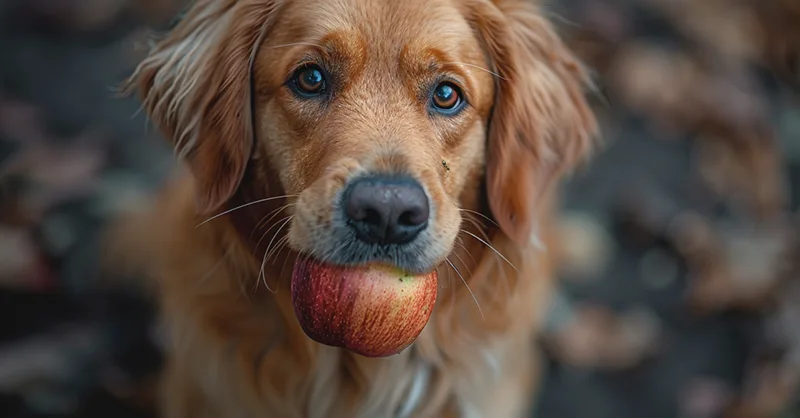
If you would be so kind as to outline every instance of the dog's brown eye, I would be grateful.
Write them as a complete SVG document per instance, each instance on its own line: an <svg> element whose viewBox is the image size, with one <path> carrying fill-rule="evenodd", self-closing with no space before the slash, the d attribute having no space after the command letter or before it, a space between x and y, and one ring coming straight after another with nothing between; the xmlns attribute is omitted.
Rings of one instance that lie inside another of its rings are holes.
<svg viewBox="0 0 800 418"><path fill-rule="evenodd" d="M322 70L316 66L306 66L296 72L293 78L293 83L295 88L299 93L312 96L321 94L325 91L326 85L325 77Z"/></svg>
<svg viewBox="0 0 800 418"><path fill-rule="evenodd" d="M435 111L446 114L453 114L462 108L463 101L461 91L453 84L449 82L442 82L435 87L432 98L432 104Z"/></svg>

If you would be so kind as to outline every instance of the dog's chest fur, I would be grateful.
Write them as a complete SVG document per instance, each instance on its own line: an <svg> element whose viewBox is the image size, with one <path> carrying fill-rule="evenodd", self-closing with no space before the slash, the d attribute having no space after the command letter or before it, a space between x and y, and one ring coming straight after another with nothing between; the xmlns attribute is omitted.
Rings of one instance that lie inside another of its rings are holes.
<svg viewBox="0 0 800 418"><path fill-rule="evenodd" d="M479 418L483 417L510 418L522 417L527 409L532 389L530 380L534 374L533 335L512 334L459 344L454 352L448 354L431 351L432 346L438 351L440 345L434 329L426 329L416 344L399 355L380 359L367 359L332 347L316 346L311 366L305 369L290 365L291 360L286 353L303 348L282 343L259 365L251 360L244 363L234 359L253 358L245 345L238 347L227 345L212 350L207 344L214 339L195 335L195 343L186 338L171 350L171 360L195 370L175 370L180 377L194 376L195 385L189 382L166 396L178 395L190 403L181 408L184 412L166 418L185 418L198 416L188 411L198 407L204 410L199 416L204 418L273 416L307 418L376 418ZM182 360L194 357L197 361L186 364ZM288 379L295 383L288 385L280 383ZM454 340L461 336L450 335Z"/></svg>
<svg viewBox="0 0 800 418"><path fill-rule="evenodd" d="M325 348L320 355L320 368L314 371L312 394L308 397L308 417L331 417L331 411L350 409L337 404L337 399L346 399L345 394L336 392L350 386L350 380L364 379L369 382L357 396L355 411L350 416L358 418L384 417L391 418L442 417L479 418L490 416L504 418L517 417L526 404L525 389L507 392L502 398L503 404L498 406L496 388L504 386L507 391L512 387L520 388L528 386L519 380L529 376L530 371L522 374L509 369L508 356L523 355L532 360L534 352L512 353L507 344L485 343L465 348L465 359L469 357L468 364L460 364L427 358L414 346L397 358L376 360L384 364L377 366L371 361L361 364L339 349ZM346 373L331 377L331 370L346 368ZM514 362L514 367L529 366L531 361ZM332 403L319 401L328 397ZM510 385L503 382L507 380L514 382ZM360 366L370 368L359 370Z"/></svg>

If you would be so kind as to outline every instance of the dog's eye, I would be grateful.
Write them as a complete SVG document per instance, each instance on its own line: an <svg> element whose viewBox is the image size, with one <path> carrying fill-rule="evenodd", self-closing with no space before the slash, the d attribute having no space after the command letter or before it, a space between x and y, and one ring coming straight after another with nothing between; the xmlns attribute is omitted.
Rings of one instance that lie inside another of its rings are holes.
<svg viewBox="0 0 800 418"><path fill-rule="evenodd" d="M324 93L326 88L326 83L325 76L321 68L315 65L307 65L296 71L292 78L292 84L295 90L299 93L308 96L316 96Z"/></svg>
<svg viewBox="0 0 800 418"><path fill-rule="evenodd" d="M441 113L448 114L454 114L462 107L463 101L462 94L459 88L450 82L442 82L436 86L433 92L432 99L432 105L435 110Z"/></svg>

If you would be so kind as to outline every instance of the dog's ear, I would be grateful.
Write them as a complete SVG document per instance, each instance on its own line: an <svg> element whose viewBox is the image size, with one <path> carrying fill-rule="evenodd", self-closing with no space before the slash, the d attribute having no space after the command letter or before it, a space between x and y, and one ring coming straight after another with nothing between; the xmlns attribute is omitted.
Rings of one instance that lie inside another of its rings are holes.
<svg viewBox="0 0 800 418"><path fill-rule="evenodd" d="M496 78L496 95L489 126L487 150L487 190L491 211L504 233L519 245L529 245L534 233L537 205L562 174L572 168L587 155L596 136L596 120L586 101L583 89L589 81L585 70L562 42L547 19L540 14L535 2L520 0L473 0L467 13L468 19L482 42L493 70L500 76Z"/></svg>
<svg viewBox="0 0 800 418"><path fill-rule="evenodd" d="M228 201L238 188L246 169L253 148L253 135L251 121L251 63L275 13L277 1L229 0L197 0L165 39L157 43L129 80L128 88L138 90L148 114L173 143L178 156L187 163L196 180L198 211L202 213L212 212Z"/></svg>

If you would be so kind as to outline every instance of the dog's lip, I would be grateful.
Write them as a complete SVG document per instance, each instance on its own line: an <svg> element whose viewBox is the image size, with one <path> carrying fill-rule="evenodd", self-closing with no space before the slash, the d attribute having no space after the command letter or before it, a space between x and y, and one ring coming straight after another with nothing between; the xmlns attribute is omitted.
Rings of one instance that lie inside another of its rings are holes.
<svg viewBox="0 0 800 418"><path fill-rule="evenodd" d="M410 269L399 266L393 263L379 260L366 262L367 263L343 263L324 258L315 257L311 252L300 251L295 259L295 263L305 260L311 259L315 261L339 267L358 268L388 268L401 271L406 274L417 275L422 275L429 274L439 269L445 262L443 261L435 263L424 269Z"/></svg>

